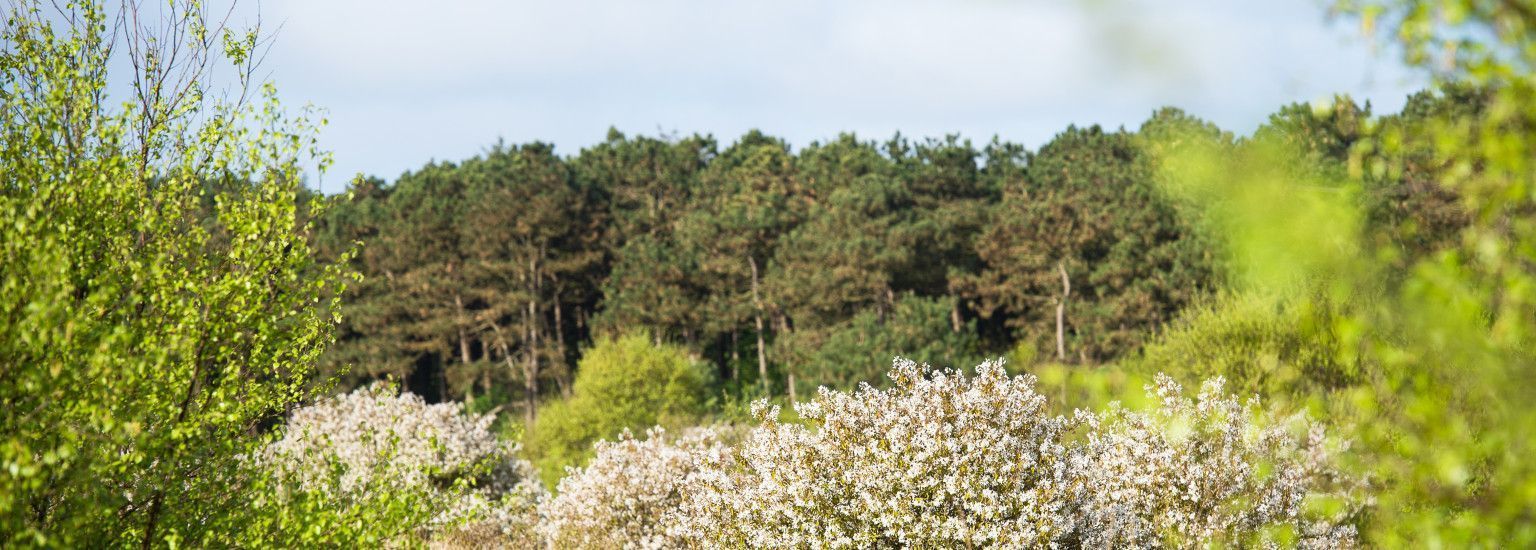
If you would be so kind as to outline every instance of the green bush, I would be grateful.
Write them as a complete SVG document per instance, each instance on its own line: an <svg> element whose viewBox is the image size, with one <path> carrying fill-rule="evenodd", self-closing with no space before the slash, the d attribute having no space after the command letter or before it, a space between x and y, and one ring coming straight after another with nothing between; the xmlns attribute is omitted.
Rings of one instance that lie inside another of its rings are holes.
<svg viewBox="0 0 1536 550"><path fill-rule="evenodd" d="M626 429L639 431L655 425L674 426L690 422L704 411L703 399L708 381L706 370L683 349L672 345L655 345L649 337L634 333L599 341L580 359L571 397L545 405L525 436L526 447L546 483L552 486L563 474L565 467L582 465L592 454L592 444L601 439L612 439Z"/></svg>
<svg viewBox="0 0 1536 550"><path fill-rule="evenodd" d="M1132 371L1145 375L1161 371L1185 380L1196 380L1224 376L1230 389L1243 394L1257 394L1273 398L1299 398L1347 387L1359 381L1354 362L1346 360L1338 353L1340 340L1334 322L1336 315L1326 299L1320 297L1311 300L1281 299L1251 295L1226 295L1193 307L1172 324L1164 334L1143 349L1142 357L1127 364Z"/></svg>

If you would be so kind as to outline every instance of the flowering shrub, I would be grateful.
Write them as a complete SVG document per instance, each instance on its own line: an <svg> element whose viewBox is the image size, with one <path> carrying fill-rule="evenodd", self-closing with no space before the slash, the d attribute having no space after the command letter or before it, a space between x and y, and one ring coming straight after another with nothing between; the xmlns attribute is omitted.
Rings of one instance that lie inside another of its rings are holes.
<svg viewBox="0 0 1536 550"><path fill-rule="evenodd" d="M1027 378L1008 378L996 364L984 364L974 379L947 370L927 374L914 363L902 359L890 373L894 386L887 390L864 385L851 394L823 389L812 402L795 405L800 415L814 423L813 427L776 423L777 412L759 403L754 412L763 423L742 444L738 461L694 477L687 502L672 529L677 536L711 546L805 546L826 544L834 547L957 546L1036 546L1062 540L1070 533L1068 451L1060 442L1066 421L1045 415L1045 402Z"/></svg>
<svg viewBox="0 0 1536 550"><path fill-rule="evenodd" d="M1279 543L1333 547L1354 545L1354 531L1306 509L1306 496L1341 493L1349 484L1327 467L1321 431L1299 441L1282 427L1260 428L1250 422L1255 408L1220 395L1220 381L1206 385L1198 401L1182 400L1179 386L1162 377L1154 389L1163 406L1145 415L1115 407L1101 416L1081 411L1071 418L1048 416L1032 376L1007 377L999 362L982 364L973 378L949 370L930 372L910 361L898 360L890 374L894 386L884 390L864 385L851 394L823 389L813 401L796 405L811 426L777 423L776 412L760 404L755 411L761 422L733 455L715 452L697 455L690 466L698 469L682 477L676 513L652 513L648 521L661 521L674 545L714 547L879 547L1194 546L1212 542ZM626 501L610 494L605 502Z"/></svg>
<svg viewBox="0 0 1536 550"><path fill-rule="evenodd" d="M458 404L426 405L419 398L372 387L302 410L269 454L309 490L367 492L369 487L417 487L436 500L433 545L446 547L543 546L555 548L802 547L1098 547L1292 546L1333 549L1357 544L1351 521L1358 484L1329 467L1331 450L1321 430L1299 417L1262 423L1255 400L1244 404L1223 393L1220 378L1206 383L1194 400L1183 396L1180 386L1162 375L1147 389L1158 404L1144 413L1113 405L1102 413L1079 411L1069 417L1051 415L1032 375L1008 377L1000 361L983 363L973 377L897 359L887 390L865 384L852 393L822 389L812 402L795 404L806 425L778 422L778 411L759 401L753 411L760 424L744 434L724 428L693 428L674 435L656 427L639 440L625 430L617 441L599 441L585 468L568 468L555 497L546 499L529 466L487 432L488 418L465 416Z"/></svg>
<svg viewBox="0 0 1536 550"><path fill-rule="evenodd" d="M688 479L707 465L719 464L729 451L716 428L691 428L672 438L660 427L648 430L644 440L637 440L626 430L616 442L600 441L595 446L595 456L585 468L568 468L567 475L559 483L556 496L540 507L541 531L549 545L556 548L663 548L679 546L682 542L666 535L666 523L679 512Z"/></svg>
<svg viewBox="0 0 1536 550"><path fill-rule="evenodd" d="M388 385L377 384L294 411L282 438L267 448L261 459L299 490L366 498L369 492L411 490L427 496L433 516L423 528L450 534L456 528L468 525L470 531L495 531L516 541L531 536L536 506L546 495L530 464L516 457L516 448L499 441L490 430L491 415L466 415L460 403L427 404L417 395L396 392Z"/></svg>
<svg viewBox="0 0 1536 550"><path fill-rule="evenodd" d="M1116 406L1100 416L1079 412L1077 417L1087 441L1073 453L1073 494L1076 541L1086 547L1148 547L1169 539L1186 545L1220 540L1236 546L1285 533L1298 547L1335 548L1355 545L1355 528L1335 523L1346 517L1308 517L1304 505L1309 495L1348 502L1358 486L1328 467L1330 453L1321 427L1309 426L1304 440L1293 436L1287 425L1259 426L1253 423L1257 402L1241 403L1223 393L1220 377L1204 383L1196 401L1182 397L1180 385L1161 374L1151 389L1162 406L1142 415Z"/></svg>

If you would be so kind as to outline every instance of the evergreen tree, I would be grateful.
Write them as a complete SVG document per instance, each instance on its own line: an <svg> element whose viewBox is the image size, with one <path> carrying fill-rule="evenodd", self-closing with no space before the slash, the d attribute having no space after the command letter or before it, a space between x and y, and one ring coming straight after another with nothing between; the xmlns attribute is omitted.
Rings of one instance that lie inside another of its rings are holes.
<svg viewBox="0 0 1536 550"><path fill-rule="evenodd" d="M1031 157L1025 178L1008 182L991 225L975 243L983 268L958 282L986 317L1000 316L1017 331L1017 338L1035 343L1038 349L1057 350L1057 359L1086 362L1102 361L1136 349L1147 332L1167 320L1210 285L1211 260L1174 209L1154 188L1150 165L1133 136L1123 132L1107 133L1095 126L1087 129L1070 128Z"/></svg>
<svg viewBox="0 0 1536 550"><path fill-rule="evenodd" d="M712 332L721 336L729 326L732 332L749 325L755 337L758 373L764 392L768 392L768 331L774 328L783 333L789 326L783 310L770 302L762 287L777 241L802 221L813 198L797 176L792 155L785 143L753 130L719 155L701 175L701 189L687 215L678 222L679 243L698 258L698 285L710 297L704 308L713 321Z"/></svg>
<svg viewBox="0 0 1536 550"><path fill-rule="evenodd" d="M463 166L464 177L470 182L465 194L465 213L458 226L471 283L465 286L473 313L460 308L466 297L461 292L454 295L457 316L462 319L458 350L463 364L472 362L471 337L477 335L488 342L487 350L517 372L523 388L525 418L533 421L542 377L568 387L570 369L566 362L566 299L577 280L600 256L585 225L585 193L573 181L569 169L549 145L535 143L516 147L498 146Z"/></svg>

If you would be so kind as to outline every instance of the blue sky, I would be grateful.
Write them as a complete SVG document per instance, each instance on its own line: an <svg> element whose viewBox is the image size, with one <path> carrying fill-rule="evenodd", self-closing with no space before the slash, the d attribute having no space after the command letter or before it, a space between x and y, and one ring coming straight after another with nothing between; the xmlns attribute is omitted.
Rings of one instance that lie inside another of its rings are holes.
<svg viewBox="0 0 1536 550"><path fill-rule="evenodd" d="M330 111L322 143L335 153L336 165L318 184L326 192L339 191L356 171L392 179L431 160L460 160L496 142L550 141L565 155L602 140L610 124L630 134L707 133L728 142L752 127L786 138L796 146L848 132L882 140L897 131L914 138L959 133L981 143L994 135L1035 148L1071 123L1135 127L1160 105L1176 105L1239 133L1249 132L1282 103L1318 100L1340 91L1372 102L1378 112L1394 110L1424 81L1358 35L1347 22L1329 21L1324 3L1301 0L1083 0L1059 3L1022 0L879 1L571 0L540 2L484 0L265 0L261 5L266 26L282 25L265 67L289 104L311 102Z"/></svg>

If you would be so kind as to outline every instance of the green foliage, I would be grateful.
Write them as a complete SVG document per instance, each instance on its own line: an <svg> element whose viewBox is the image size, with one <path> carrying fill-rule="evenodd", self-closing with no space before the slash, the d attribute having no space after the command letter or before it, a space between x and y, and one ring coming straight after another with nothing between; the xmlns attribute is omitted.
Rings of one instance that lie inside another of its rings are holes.
<svg viewBox="0 0 1536 550"><path fill-rule="evenodd" d="M1288 159L1294 162L1293 169L1314 174L1318 179L1339 180L1346 176L1351 152L1355 145L1368 137L1375 123L1368 103L1363 106L1356 104L1349 96L1334 96L1331 100L1305 104L1289 104L1270 116L1269 120L1254 133L1252 141L1282 143L1296 154Z"/></svg>
<svg viewBox="0 0 1536 550"><path fill-rule="evenodd" d="M225 546L306 545L391 539L410 510L409 498L342 517L328 496L285 493L267 473L253 468L247 458L264 442L263 429L290 407L314 396L313 366L333 335L335 300L345 276L341 268L316 263L299 206L301 163L316 158L310 113L286 114L268 84L231 103L204 94L217 88L203 76L226 70L248 83L259 32L217 27L200 4L174 1L162 7L165 21L125 14L126 33L112 33L100 3L81 1L49 6L22 0L9 4L0 36L0 248L0 515L0 546L145 545ZM107 100L110 51L115 45L137 64L132 93L122 105Z"/></svg>
<svg viewBox="0 0 1536 550"><path fill-rule="evenodd" d="M383 482L372 482L366 489L341 499L331 492L294 489L298 484L292 479L278 478L262 473L251 482L241 486L224 488L240 495L241 513L211 518L200 538L193 539L179 538L178 543L194 543L209 547L310 547L318 545L417 546L421 543L419 528L441 510L432 495L415 487L403 487Z"/></svg>
<svg viewBox="0 0 1536 550"><path fill-rule="evenodd" d="M1373 413L1362 424L1360 439L1374 452L1367 466L1383 479L1393 480L1380 494L1381 512L1373 533L1384 546L1420 544L1530 546L1536 543L1536 469L1528 457L1536 451L1528 427L1536 421L1536 387L1530 372L1536 361L1536 231L1536 178L1530 168L1530 151L1536 148L1536 88L1531 79L1536 67L1536 17L1527 4L1452 1L1430 9L1421 2L1370 2L1356 14L1367 27L1379 24L1394 31L1410 62L1442 70L1441 78L1471 86L1473 101L1456 109L1427 109L1423 120L1398 131L1387 128L1379 150L1357 150L1362 167L1418 156L1438 183L1452 189L1467 216L1467 226L1441 250L1414 263L1381 306L1357 312L1352 320L1361 330L1359 340L1387 374L1360 398L1357 405ZM1444 95L1465 97L1469 90L1452 85Z"/></svg>
<svg viewBox="0 0 1536 550"><path fill-rule="evenodd" d="M571 397L547 405L525 435L526 448L546 483L551 486L563 475L565 466L581 466L591 456L593 443L601 439L612 439L625 430L640 431L655 425L678 425L693 420L703 412L703 398L709 380L702 367L681 348L667 344L658 345L645 335L633 333L610 339L600 339L581 359Z"/></svg>
<svg viewBox="0 0 1536 550"><path fill-rule="evenodd" d="M1211 258L1190 226L1160 194L1153 180L1153 167L1132 135L1122 132L1108 133L1096 128L1070 128L1032 156L1024 178L1006 181L1003 198L987 230L974 243L984 268L958 281L984 317L1002 317L1023 338L1033 338L1038 348L1056 350L1057 310L1069 283L1072 291L1065 298L1064 332L1066 359L1082 362L1103 361L1138 348L1146 331L1165 321L1212 284Z"/></svg>
<svg viewBox="0 0 1536 550"><path fill-rule="evenodd" d="M604 219L597 193L577 180L568 164L547 144L534 143L518 146L498 146L460 164L435 163L403 176L391 186L368 180L356 181L350 197L338 199L315 239L324 250L343 250L342 243L361 241L364 251L352 264L366 279L347 296L341 340L326 358L334 371L354 363L360 366L349 384L387 376L406 380L413 391L434 400L489 393L494 384L520 385L524 412L531 417L541 386L568 386L577 342L584 337L604 270Z"/></svg>
<svg viewBox="0 0 1536 550"><path fill-rule="evenodd" d="M946 366L974 361L982 350L1003 349L1059 403L1090 407L1124 399L1132 409L1153 371L1191 381L1216 377L1281 409L1307 408L1355 436L1352 468L1372 477L1378 500L1362 526L1368 543L1385 546L1536 545L1536 469L1528 427L1536 424L1536 182L1529 152L1536 150L1536 12L1519 2L1389 0L1340 3L1368 29L1389 28L1410 62L1430 68L1443 84L1412 97L1401 113L1378 116L1348 97L1283 107L1245 140L1175 109L1161 109L1135 133L1071 128L1034 153L997 140L980 149L959 138L870 142L848 135L799 150L754 130L720 152L712 137L627 137L619 133L569 159L545 144L499 145L462 163L432 163L391 183L360 178L345 197L320 198L302 188L300 165L329 161L315 149L313 113L284 113L270 84L225 103L203 75L233 72L248 87L260 32L218 28L198 2L170 2L167 26L108 20L98 2L68 2L60 19L35 0L12 3L0 39L0 545L25 547L118 544L221 546L409 545L435 506L413 491L381 485L351 497L302 489L249 461L284 413L325 391L329 377L356 366L343 383L395 376L431 399L480 396L475 411L521 401L526 422L502 427L526 442L548 484L590 456L592 442L630 430L689 422L705 412L712 376L688 350L700 350L727 377L726 417L757 382L757 395L792 400L819 385L879 384L892 353ZM118 38L137 66L126 106L108 101L109 52ZM1057 306L1061 306L1066 353L1057 357ZM349 270L366 276L348 289Z"/></svg>
<svg viewBox="0 0 1536 550"><path fill-rule="evenodd" d="M670 235L641 235L632 237L617 251L610 277L603 287L604 307L596 322L601 332L618 333L622 327L638 326L669 335L680 335L691 332L696 333L706 325L705 312L699 306L704 297L695 276L698 264L695 252L683 247Z"/></svg>
<svg viewBox="0 0 1536 550"><path fill-rule="evenodd" d="M1214 213L1229 237L1226 244L1241 274L1241 292L1296 297L1303 317L1328 322L1312 334L1300 334L1307 346L1335 347L1335 365L1358 365L1359 377L1325 397L1324 409L1333 421L1350 427L1356 440L1355 467L1376 479L1376 502L1365 530L1369 543L1384 546L1529 546L1536 542L1531 426L1536 419L1530 370L1536 363L1536 268L1536 187L1529 168L1536 124L1536 94L1530 79L1536 17L1520 3L1386 1L1342 4L1369 29L1390 28L1411 62L1434 68L1449 84L1442 90L1415 97L1402 115L1362 122L1362 137L1353 143L1343 173L1297 173L1310 151L1293 141L1257 142L1247 156L1184 154L1179 175ZM1290 339L1283 328L1266 338Z"/></svg>
<svg viewBox="0 0 1536 550"><path fill-rule="evenodd" d="M1340 338L1336 331L1336 316L1326 299L1275 299L1250 295L1228 295L1191 307L1177 320L1169 324L1158 338L1144 348L1141 356L1129 362L1128 369L1148 378L1158 372L1177 373L1192 380L1210 379L1220 376L1226 379L1228 388L1241 395L1258 395L1299 401L1360 383L1359 370L1350 357L1340 357Z"/></svg>
<svg viewBox="0 0 1536 550"><path fill-rule="evenodd" d="M1373 140L1360 142L1361 151L1379 151L1367 160L1361 156L1356 163L1362 172L1367 201L1368 238L1379 253L1387 254L1395 272L1406 272L1408 267L1437 251L1456 245L1460 233L1472 220L1455 187L1442 184L1434 148L1420 138L1431 133L1438 120L1455 120L1474 123L1485 114L1491 94L1485 89L1467 83L1453 83L1435 90L1425 90L1410 96L1401 113L1380 118ZM1419 141L1415 146L1400 146L1406 141Z"/></svg>
<svg viewBox="0 0 1536 550"><path fill-rule="evenodd" d="M762 396L834 382L800 370L810 349L859 315L887 318L905 295L951 303L949 312L929 311L970 339L998 349L1013 345L1015 326L1029 322L1032 343L1050 350L1051 312L1038 307L1042 289L1016 286L1016 262L999 249L986 251L993 264L984 264L980 245L1052 246L1095 263L1091 280L1082 280L1069 320L1075 339L1108 339L1098 361L1124 353L1154 321L1170 315L1185 300L1181 277L1202 271L1207 258L1167 260L1181 266L1164 281L1134 270L1155 267L1169 254L1163 240L1192 240L1151 231L1149 249L1127 239L1108 262L1099 261L1115 238L1141 238L1145 224L1193 224L1163 202L1121 197L1138 208L1092 204L1112 191L1092 179L1113 173L1116 184L1147 193L1149 172L1131 134L1116 134L1084 146L1054 145L1036 158L1016 144L995 141L980 149L956 137L911 141L898 136L882 144L847 135L794 152L783 141L753 131L717 153L713 139L627 137L619 133L567 160L554 156L544 144L502 147L460 164L432 164L389 185L364 180L322 220L318 245L328 252L362 240L365 251L353 265L367 277L347 299L342 335L328 362L360 365L348 385L387 375L404 379L413 391L434 398L462 398L517 384L526 416L544 394L568 389L577 349L594 334L613 335L635 326L702 352L733 392L756 383ZM1118 228L1055 244L1024 239L992 222L1021 223L1013 211L1034 201L1021 195L997 210L1004 187L1025 185L1035 191L1087 202L1060 213L1060 221ZM1029 177L1026 164L1101 162L1091 178ZM1075 335L1097 323L1110 327L1102 338ZM1010 306L997 308L985 290L1008 294ZM1103 149L1111 156L1074 153ZM1121 213L1150 213L1150 220Z"/></svg>
<svg viewBox="0 0 1536 550"><path fill-rule="evenodd" d="M586 186L601 189L608 198L608 216L613 223L605 235L609 248L617 248L636 237L670 232L672 221L688 210L684 207L693 193L697 175L715 154L716 144L712 138L697 136L673 140L638 136L630 138L611 128L604 143L584 150L571 162L577 177Z"/></svg>
<svg viewBox="0 0 1536 550"><path fill-rule="evenodd" d="M889 382L885 376L893 357L898 355L939 368L979 363L980 351L974 327L968 324L955 332L948 319L954 299L934 299L908 295L898 300L891 310L883 314L873 310L865 310L847 320L817 332L798 331L784 341L788 349L798 353L796 370L807 378L806 387L801 388L802 395L811 395L818 384L837 389L851 389L863 381L880 387Z"/></svg>
<svg viewBox="0 0 1536 550"><path fill-rule="evenodd" d="M803 175L823 188L817 192L825 198L809 207L805 220L784 236L774 252L764 292L775 307L794 320L796 330L821 328L845 319L860 311L890 308L896 277L914 257L913 247L901 230L911 198L908 188L883 170L885 164L871 144L854 143L849 135L842 142L814 147L800 155ZM814 167L817 163L837 164L836 170Z"/></svg>

